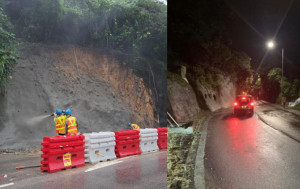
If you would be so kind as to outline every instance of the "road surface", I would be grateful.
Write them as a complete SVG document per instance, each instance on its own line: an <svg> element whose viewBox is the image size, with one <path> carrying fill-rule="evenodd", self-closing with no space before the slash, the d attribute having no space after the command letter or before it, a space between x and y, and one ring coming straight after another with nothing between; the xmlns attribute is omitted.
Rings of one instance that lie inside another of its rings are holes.
<svg viewBox="0 0 300 189"><path fill-rule="evenodd" d="M0 155L0 174L2 173L7 174L7 178L0 179L0 188L5 188L9 189L14 188L25 188L38 189L45 188L49 189L64 188L70 188L74 189L79 188L100 189L111 189L116 188L129 189L152 188L154 189L167 187L167 150L162 150L157 152L147 153L140 155L126 157L106 162L102 162L94 165L88 164L84 167L75 168L54 173L41 172L38 168L25 169L17 171L14 168L21 165L33 165L40 161L39 155L4 154Z"/></svg>
<svg viewBox="0 0 300 189"><path fill-rule="evenodd" d="M255 109L255 113L253 117L235 117L232 113L232 109L228 109L217 112L208 124L204 161L206 182L207 188L238 189L300 189L300 115L295 114L269 104L260 103Z"/></svg>

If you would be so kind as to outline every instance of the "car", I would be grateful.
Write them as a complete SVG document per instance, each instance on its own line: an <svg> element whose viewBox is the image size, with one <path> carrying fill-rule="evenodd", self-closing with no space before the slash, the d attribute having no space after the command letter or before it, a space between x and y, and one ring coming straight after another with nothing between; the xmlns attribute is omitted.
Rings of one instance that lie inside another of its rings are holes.
<svg viewBox="0 0 300 189"><path fill-rule="evenodd" d="M254 104L255 104L252 96L250 95L237 95L235 100L233 104L234 110L234 115L246 114L250 114L248 115L253 116L254 112Z"/></svg>

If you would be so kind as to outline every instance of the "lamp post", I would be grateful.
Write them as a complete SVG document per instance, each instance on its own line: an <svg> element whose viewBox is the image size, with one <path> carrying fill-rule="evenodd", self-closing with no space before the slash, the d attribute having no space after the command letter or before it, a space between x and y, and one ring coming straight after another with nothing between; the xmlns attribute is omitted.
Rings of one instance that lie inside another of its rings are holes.
<svg viewBox="0 0 300 189"><path fill-rule="evenodd" d="M283 83L283 68L284 54L284 48L281 49L282 51L281 55L282 53L282 70L281 85L281 90L280 88L282 96L283 99L283 89L282 91ZM268 49L273 49L274 47L275 46L273 41L271 40L272 41L268 41L267 44ZM283 102L283 106L285 106L284 103L286 102Z"/></svg>
<svg viewBox="0 0 300 189"><path fill-rule="evenodd" d="M283 97L282 85L283 87L283 64L284 54L284 50L282 47L282 71L281 84L281 91Z"/></svg>

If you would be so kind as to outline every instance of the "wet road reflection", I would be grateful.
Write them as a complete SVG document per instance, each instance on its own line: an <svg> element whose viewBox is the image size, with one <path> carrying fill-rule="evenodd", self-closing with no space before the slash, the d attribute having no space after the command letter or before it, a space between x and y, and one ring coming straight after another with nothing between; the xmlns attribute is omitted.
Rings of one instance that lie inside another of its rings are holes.
<svg viewBox="0 0 300 189"><path fill-rule="evenodd" d="M213 181L215 188L226 188L298 188L300 185L299 176L300 178L300 146L298 142L281 133L259 120L257 116L249 117L234 117L230 110L225 110L214 117L210 122L208 126L208 130L205 153L205 158L206 177Z"/></svg>
<svg viewBox="0 0 300 189"><path fill-rule="evenodd" d="M110 164L107 166L87 172L83 172L92 167L90 165L83 167L62 171L55 173L46 173L45 175L22 180L11 186L5 188L36 188L38 189L43 188L47 189L66 188L87 188L91 189L95 188L108 189L118 188L123 189L154 188L152 189L161 188L167 188L167 151L165 150L156 152L123 158L113 161L119 161L118 163ZM103 165L108 162L102 162Z"/></svg>
<svg viewBox="0 0 300 189"><path fill-rule="evenodd" d="M116 167L116 183L121 185L124 184L133 183L141 178L141 163L140 159L138 159L133 162L135 163L125 164L121 164Z"/></svg>
<svg viewBox="0 0 300 189"><path fill-rule="evenodd" d="M240 155L245 156L247 155L247 152L255 150L257 138L256 132L257 126L257 120L253 119L249 119L246 123L242 123L241 119L236 118L232 118L225 122L225 126L228 128L227 131L228 136L230 143L231 141L234 148Z"/></svg>

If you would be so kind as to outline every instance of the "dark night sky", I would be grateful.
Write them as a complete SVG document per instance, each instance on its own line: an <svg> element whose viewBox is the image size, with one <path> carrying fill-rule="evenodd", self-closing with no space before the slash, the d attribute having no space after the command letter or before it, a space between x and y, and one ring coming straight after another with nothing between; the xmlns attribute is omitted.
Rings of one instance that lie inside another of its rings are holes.
<svg viewBox="0 0 300 189"><path fill-rule="evenodd" d="M300 0L226 0L227 4L234 12L232 24L228 31L233 43L233 47L247 53L252 58L251 62L255 70L262 61L262 68L267 66L272 67L281 67L281 48L284 48L285 57L284 64L284 68L285 76L291 75L300 77ZM273 38L277 44L276 48L268 51L266 47L266 41ZM267 53L263 63L262 60L265 53ZM281 28L280 24L284 18ZM288 14L286 13L289 8ZM276 31L278 32L276 36Z"/></svg>

